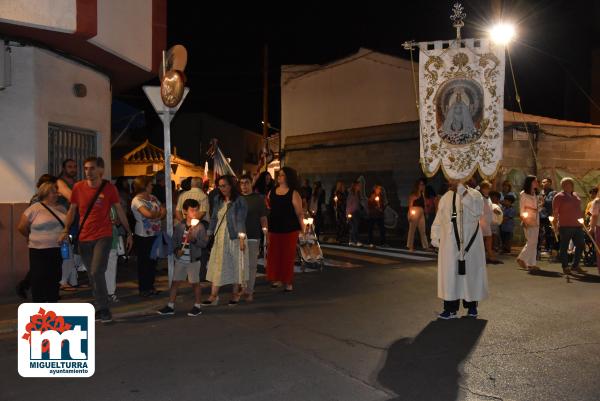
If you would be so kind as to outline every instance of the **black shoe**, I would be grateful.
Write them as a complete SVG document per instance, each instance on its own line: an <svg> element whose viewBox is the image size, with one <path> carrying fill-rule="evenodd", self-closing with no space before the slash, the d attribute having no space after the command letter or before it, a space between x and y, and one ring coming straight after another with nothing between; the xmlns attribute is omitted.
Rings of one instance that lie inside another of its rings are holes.
<svg viewBox="0 0 600 401"><path fill-rule="evenodd" d="M100 322L104 324L112 322L112 313L107 309L100 311Z"/></svg>
<svg viewBox="0 0 600 401"><path fill-rule="evenodd" d="M173 315L175 314L175 310L169 306L168 305L163 308L157 311L158 314L163 315Z"/></svg>
<svg viewBox="0 0 600 401"><path fill-rule="evenodd" d="M203 314L202 313L201 309L195 306L193 306L193 308L186 314L191 317L197 316L201 314Z"/></svg>
<svg viewBox="0 0 600 401"><path fill-rule="evenodd" d="M101 319L101 314L99 310L98 309L95 313L95 321L100 321Z"/></svg>
<svg viewBox="0 0 600 401"><path fill-rule="evenodd" d="M140 291L139 294L141 297L145 297L146 298L152 296L152 291Z"/></svg>
<svg viewBox="0 0 600 401"><path fill-rule="evenodd" d="M27 292L25 286L25 284L22 280L16 287L16 292L19 297L23 300L27 300L28 299Z"/></svg>

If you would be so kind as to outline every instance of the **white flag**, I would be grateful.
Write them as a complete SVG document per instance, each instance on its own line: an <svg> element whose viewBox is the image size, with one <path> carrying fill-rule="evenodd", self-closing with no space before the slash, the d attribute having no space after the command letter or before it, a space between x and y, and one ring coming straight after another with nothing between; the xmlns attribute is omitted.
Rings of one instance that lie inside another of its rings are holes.
<svg viewBox="0 0 600 401"><path fill-rule="evenodd" d="M478 170L483 177L490 178L494 176L502 159L503 141L503 96L505 68L504 47L491 44L488 40L467 39L462 41L464 47L457 46L455 41L451 42L449 47L443 48L443 42L420 43L419 84L420 110L420 133L421 137L420 158L422 169L427 176L433 176L441 168L446 178L461 180L467 179Z"/></svg>

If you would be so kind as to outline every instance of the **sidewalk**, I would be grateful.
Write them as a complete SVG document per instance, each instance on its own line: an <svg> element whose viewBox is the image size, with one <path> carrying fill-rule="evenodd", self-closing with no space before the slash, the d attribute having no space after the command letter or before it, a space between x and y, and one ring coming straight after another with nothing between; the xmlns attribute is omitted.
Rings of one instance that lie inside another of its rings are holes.
<svg viewBox="0 0 600 401"><path fill-rule="evenodd" d="M159 295L148 298L140 297L138 293L135 261L131 260L126 264L119 265L117 271L117 287L116 294L119 301L111 304L111 311L115 320L152 314L166 304L168 296L168 276L166 268L166 260L160 260L157 268L156 285L157 290L162 291ZM23 301L16 296L0 299L0 335L17 331L17 313L19 305L23 302L31 302L31 297L27 301ZM73 292L60 291L60 302L92 302L93 300L91 288L83 288ZM192 302L192 295L191 286L187 285L179 290L178 300L187 303ZM87 283L86 272L79 273L80 283ZM209 287L210 283L203 283L203 288Z"/></svg>

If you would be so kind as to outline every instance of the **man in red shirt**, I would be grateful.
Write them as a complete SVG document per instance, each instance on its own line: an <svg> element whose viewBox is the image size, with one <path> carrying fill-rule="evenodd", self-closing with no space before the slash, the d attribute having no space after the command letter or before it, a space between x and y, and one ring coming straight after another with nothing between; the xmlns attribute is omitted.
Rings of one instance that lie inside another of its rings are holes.
<svg viewBox="0 0 600 401"><path fill-rule="evenodd" d="M90 157L84 161L84 172L85 180L79 182L74 185L71 196L71 204L67 214L65 226L61 240L66 240L75 214L78 210L80 218L79 237L80 251L83 262L87 268L97 307L96 318L104 323L112 322L112 317L108 305L108 296L105 275L110 251L112 244L112 223L110 217L110 209L114 205L119 218L127 232L127 249L130 250L132 245L132 235L125 212L120 204L118 192L115 186L109 182L105 184L98 196L85 222L83 220L90 205L103 182L102 177L104 169L104 162L102 158L96 157Z"/></svg>
<svg viewBox="0 0 600 401"><path fill-rule="evenodd" d="M582 218L581 199L574 190L574 181L571 177L566 177L561 180L561 185L562 191L555 195L552 202L552 206L554 219L552 223L553 227L556 233L557 227L560 238L560 245L559 258L562 264L563 272L568 275L571 271L568 266L568 249L571 239L575 246L575 252L573 260L572 270L582 274L587 272L579 266L580 259L585 245L585 238L581 222L578 220Z"/></svg>

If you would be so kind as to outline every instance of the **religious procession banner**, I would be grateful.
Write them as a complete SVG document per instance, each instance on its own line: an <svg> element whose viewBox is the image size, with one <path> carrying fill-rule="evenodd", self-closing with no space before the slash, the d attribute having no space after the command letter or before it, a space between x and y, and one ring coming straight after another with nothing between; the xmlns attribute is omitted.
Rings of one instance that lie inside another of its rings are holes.
<svg viewBox="0 0 600 401"><path fill-rule="evenodd" d="M419 79L420 117L420 134L421 138L420 157L422 169L427 176L433 176L440 168L448 179L463 180L469 178L477 169L484 178L490 178L494 176L502 159L503 141L503 118L505 61L503 46L495 46L487 40L463 39L460 43L456 41L442 42L420 43Z"/></svg>

